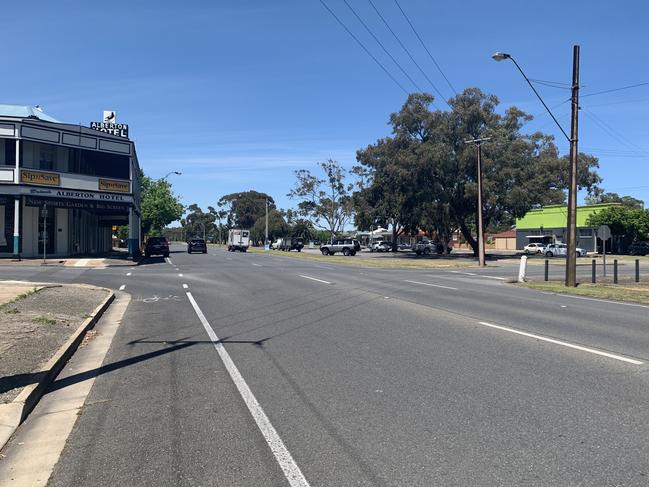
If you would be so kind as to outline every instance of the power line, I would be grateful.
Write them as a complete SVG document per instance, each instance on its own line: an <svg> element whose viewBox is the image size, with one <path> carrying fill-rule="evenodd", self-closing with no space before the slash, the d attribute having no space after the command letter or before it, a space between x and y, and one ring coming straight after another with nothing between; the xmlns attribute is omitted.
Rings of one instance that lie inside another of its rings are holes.
<svg viewBox="0 0 649 487"><path fill-rule="evenodd" d="M603 131L623 145L634 150L634 148L638 150L639 154L638 155L644 159L649 159L649 152L646 151L632 142L628 140L620 134L589 110L583 109L585 114L603 130Z"/></svg>
<svg viewBox="0 0 649 487"><path fill-rule="evenodd" d="M439 71L442 75L453 92L457 95L457 92L448 79L437 62L428 49L412 23L399 3L398 0L394 0L399 9L406 20L415 34L419 41L426 51L428 55Z"/></svg>
<svg viewBox="0 0 649 487"><path fill-rule="evenodd" d="M593 96L603 94L620 91L637 87L649 85L649 82L642 82L644 83L640 83L611 89L601 91L592 93L589 93L581 95L581 98Z"/></svg>
<svg viewBox="0 0 649 487"><path fill-rule="evenodd" d="M343 0L346 5L365 29L373 38L379 45L382 49L390 58L393 62L400 70L410 81L414 86L420 93L422 90L417 84L403 68L400 64L385 47L382 43L378 38L357 13L348 2L347 0Z"/></svg>
<svg viewBox="0 0 649 487"><path fill-rule="evenodd" d="M448 106L448 102L440 91L413 57L409 50L406 47L377 8L372 0L368 0L374 10L397 41L402 48L407 54L411 60L437 93L439 94L442 100L444 100Z"/></svg>
<svg viewBox="0 0 649 487"><path fill-rule="evenodd" d="M548 81L533 79L529 78L531 82L553 88L560 89L570 90L571 88L570 86L563 83L559 83Z"/></svg>
<svg viewBox="0 0 649 487"><path fill-rule="evenodd" d="M320 2L346 31L361 47L374 61L407 96L410 93L403 86L385 67L364 45L347 27L326 4L324 0L320 0Z"/></svg>

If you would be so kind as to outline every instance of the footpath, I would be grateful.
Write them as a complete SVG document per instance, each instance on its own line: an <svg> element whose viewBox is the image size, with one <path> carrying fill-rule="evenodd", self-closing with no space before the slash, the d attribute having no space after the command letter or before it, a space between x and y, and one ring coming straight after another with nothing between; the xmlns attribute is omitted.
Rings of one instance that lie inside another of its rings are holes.
<svg viewBox="0 0 649 487"><path fill-rule="evenodd" d="M89 339L93 334L89 331L114 298L114 293L107 289L84 285L64 285L15 281L0 281L0 450L37 403L47 386L56 376L84 339Z"/></svg>

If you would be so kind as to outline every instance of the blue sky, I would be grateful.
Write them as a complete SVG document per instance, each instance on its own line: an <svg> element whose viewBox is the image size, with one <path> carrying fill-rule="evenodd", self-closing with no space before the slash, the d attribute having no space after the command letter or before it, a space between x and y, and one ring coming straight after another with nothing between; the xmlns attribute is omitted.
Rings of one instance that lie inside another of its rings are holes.
<svg viewBox="0 0 649 487"><path fill-rule="evenodd" d="M319 160L334 158L350 168L355 162L355 151L388 134L387 117L404 103L405 95L342 28L318 0L216 1L177 1L49 2L7 2L0 20L4 43L0 103L39 104L61 121L86 124L101 117L102 109L116 110L120 122L128 123L144 171L155 178L177 169L184 173L171 180L185 204L214 205L223 194L251 189L271 194L282 208L294 205L286 196L293 183L293 170L314 167ZM495 63L489 56L498 49L512 54L531 78L570 83L572 44L580 44L582 95L649 81L647 17L649 6L637 0L618 8L609 2L502 2L399 0L456 91L473 85L500 97L502 109L513 104L537 117L528 128L554 133L562 150L568 146L512 63ZM580 120L580 148L599 157L605 189L638 197L649 203L649 143L647 136L649 85L583 98ZM392 0L373 1L440 91L450 98L451 90L419 44ZM433 90L385 28L367 0L348 0L418 85L429 92ZM415 88L381 50L341 0L325 1L402 84L414 92ZM568 90L537 86L565 128L569 130Z"/></svg>

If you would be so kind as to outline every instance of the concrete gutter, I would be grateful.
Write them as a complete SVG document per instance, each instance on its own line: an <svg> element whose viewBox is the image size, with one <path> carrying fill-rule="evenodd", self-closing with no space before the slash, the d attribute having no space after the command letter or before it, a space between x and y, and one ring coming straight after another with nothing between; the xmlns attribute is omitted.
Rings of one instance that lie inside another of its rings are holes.
<svg viewBox="0 0 649 487"><path fill-rule="evenodd" d="M42 396L47 388L56 377L80 345L88 330L92 329L96 323L110 305L115 298L115 293L109 289L91 286L84 286L108 291L109 295L104 300L78 328L75 332L47 363L43 368L43 375L39 382L26 386L12 402L7 404L0 404L0 449L2 449L21 423L25 420Z"/></svg>

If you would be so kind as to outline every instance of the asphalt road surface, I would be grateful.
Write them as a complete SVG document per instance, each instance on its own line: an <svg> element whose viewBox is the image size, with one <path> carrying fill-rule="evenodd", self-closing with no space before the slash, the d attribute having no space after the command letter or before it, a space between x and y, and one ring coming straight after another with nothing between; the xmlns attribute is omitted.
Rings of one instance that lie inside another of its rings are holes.
<svg viewBox="0 0 649 487"><path fill-rule="evenodd" d="M220 486L645 485L649 484L649 307L542 293L510 286L503 271L397 270L342 266L275 255L233 253L217 250L189 255L176 246L169 260L154 258L135 268L84 269L57 267L1 268L2 278L97 284L129 292L133 298L88 398L50 482L52 486L157 485Z"/></svg>

